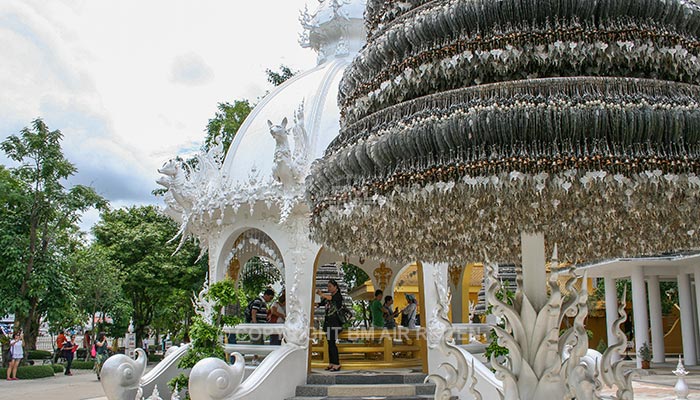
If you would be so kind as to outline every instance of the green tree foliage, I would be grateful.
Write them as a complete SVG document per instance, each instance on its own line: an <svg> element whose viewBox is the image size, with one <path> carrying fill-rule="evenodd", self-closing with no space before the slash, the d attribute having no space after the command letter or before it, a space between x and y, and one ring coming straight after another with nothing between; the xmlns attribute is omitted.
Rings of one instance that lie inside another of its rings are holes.
<svg viewBox="0 0 700 400"><path fill-rule="evenodd" d="M249 115L254 106L250 104L248 100L235 100L233 104L226 102L217 104L217 110L214 117L209 120L206 129L206 135L203 149L208 150L218 142L223 144L224 152L227 152L232 142L235 135L247 116Z"/></svg>
<svg viewBox="0 0 700 400"><path fill-rule="evenodd" d="M256 298L267 287L276 282L283 280L283 277L279 269L270 262L260 257L254 256L245 264L239 277L242 289L249 298Z"/></svg>
<svg viewBox="0 0 700 400"><path fill-rule="evenodd" d="M275 86L279 86L286 81L295 75L299 71L292 71L289 67L284 65L280 65L279 70L275 71L271 69L266 69L267 81Z"/></svg>
<svg viewBox="0 0 700 400"><path fill-rule="evenodd" d="M66 254L70 254L77 242L78 232L77 224L83 212L92 207L104 208L108 203L90 187L79 185L68 188L63 187L64 181L78 171L64 156L61 148L62 134L59 130L51 131L41 119L37 119L17 135L12 135L0 144L7 157L19 165L1 173L2 186L10 191L3 195L9 202L3 206L0 218L3 230L1 242L10 246L1 250L9 257L0 261L3 265L0 282L0 313L12 312L24 330L26 343L30 349L35 348L40 319L50 310L65 308L65 303L69 301L73 278L65 274L67 263Z"/></svg>
<svg viewBox="0 0 700 400"><path fill-rule="evenodd" d="M153 206L141 206L103 212L101 220L93 228L96 243L108 252L110 259L119 264L123 273L122 288L131 305L135 332L139 346L158 312L171 309L173 304L185 300L173 298L173 294L179 293L188 298L201 287L207 268L206 258L198 259L199 250L191 241L186 243L178 253L173 255L178 243L169 242L175 235L178 230L177 224Z"/></svg>
<svg viewBox="0 0 700 400"><path fill-rule="evenodd" d="M366 272L360 268L353 264L344 262L342 264L343 275L343 279L347 285L349 291L351 291L363 284L370 279Z"/></svg>
<svg viewBox="0 0 700 400"><path fill-rule="evenodd" d="M93 340L97 331L108 331L111 337L119 337L126 333L131 312L131 306L125 297L121 287L121 283L124 277L120 264L110 258L109 251L97 244L93 244L75 252L72 256L71 266L73 271L73 276L79 277L76 283L76 309L80 311L81 320L89 319ZM108 315L114 321L109 326L101 325L95 326L95 319L105 320Z"/></svg>

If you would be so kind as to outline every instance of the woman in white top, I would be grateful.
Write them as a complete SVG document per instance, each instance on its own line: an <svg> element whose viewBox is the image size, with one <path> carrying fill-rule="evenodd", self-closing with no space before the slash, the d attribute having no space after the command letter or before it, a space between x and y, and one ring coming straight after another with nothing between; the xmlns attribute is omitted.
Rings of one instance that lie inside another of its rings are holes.
<svg viewBox="0 0 700 400"><path fill-rule="evenodd" d="M406 297L408 304L402 311L402 319L405 318L407 319L408 323L407 325L403 325L411 329L416 329L416 318L417 306L415 297L413 295L407 294Z"/></svg>
<svg viewBox="0 0 700 400"><path fill-rule="evenodd" d="M269 317L270 322L275 323L285 323L286 311L285 309L286 305L286 293L283 289L278 299L270 308ZM281 345L281 335L270 335L270 345Z"/></svg>
<svg viewBox="0 0 700 400"><path fill-rule="evenodd" d="M17 369L20 363L24 356L23 351L23 335L19 332L15 332L10 343L10 350L11 358L9 366L7 370L7 380L9 381L18 380L17 376Z"/></svg>

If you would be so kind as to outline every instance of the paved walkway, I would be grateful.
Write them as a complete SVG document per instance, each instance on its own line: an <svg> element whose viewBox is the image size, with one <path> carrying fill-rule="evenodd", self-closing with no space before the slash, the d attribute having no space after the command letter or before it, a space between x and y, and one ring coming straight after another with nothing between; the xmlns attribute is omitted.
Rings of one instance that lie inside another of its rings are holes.
<svg viewBox="0 0 700 400"><path fill-rule="evenodd" d="M90 370L73 370L73 376L66 376L61 373L48 378L29 380L7 381L4 376L0 382L0 400L43 400L47 399L56 400L84 400L104 397L103 389L94 372Z"/></svg>

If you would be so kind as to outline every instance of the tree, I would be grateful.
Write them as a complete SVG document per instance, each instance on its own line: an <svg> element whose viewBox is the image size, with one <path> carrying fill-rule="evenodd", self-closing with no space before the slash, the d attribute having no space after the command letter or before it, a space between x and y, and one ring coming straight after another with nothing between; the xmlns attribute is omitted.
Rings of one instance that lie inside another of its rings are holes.
<svg viewBox="0 0 700 400"><path fill-rule="evenodd" d="M260 257L255 256L246 262L242 270L239 278L243 292L250 298L257 298L265 288L276 282L283 280L283 276L278 268L270 262Z"/></svg>
<svg viewBox="0 0 700 400"><path fill-rule="evenodd" d="M217 142L222 143L224 152L227 152L232 142L235 135L247 116L249 115L254 106L250 104L248 100L236 100L231 104L227 102L219 103L214 117L207 122L204 150L208 150Z"/></svg>
<svg viewBox="0 0 700 400"><path fill-rule="evenodd" d="M178 243L168 242L177 234L178 225L154 206L141 206L103 212L100 220L93 228L96 244L103 246L108 253L110 259L119 264L123 273L122 289L132 308L132 317L139 346L147 330L153 324L158 313L163 310L171 310L175 302L181 304L185 301L173 295L178 293L189 301L191 294L201 288L207 268L206 257L198 261L199 249L189 240L178 253L173 255Z"/></svg>
<svg viewBox="0 0 700 400"><path fill-rule="evenodd" d="M279 86L286 81L295 75L299 71L292 71L289 67L284 65L280 65L279 72L270 69L266 69L267 78L268 82L275 86Z"/></svg>
<svg viewBox="0 0 700 400"><path fill-rule="evenodd" d="M110 330L110 336L117 337L125 333L131 311L129 302L125 298L121 285L123 274L119 264L110 258L108 251L99 245L94 244L76 251L72 256L71 266L73 271L73 275L79 278L76 282L76 310L80 311L81 322L89 318L92 335L94 340L97 330ZM95 320L106 321L108 315L111 319L113 324L107 325L103 323L96 327Z"/></svg>
<svg viewBox="0 0 700 400"><path fill-rule="evenodd" d="M4 271L9 280L3 283L3 299L0 304L3 311L14 312L16 320L22 326L29 349L35 348L40 319L50 310L58 307L65 298L66 289L69 289L70 279L62 275L61 267L65 266L65 255L75 245L78 233L77 224L83 212L92 207L104 208L108 203L90 187L79 185L66 189L63 185L66 179L76 173L77 169L64 157L61 147L62 133L58 130L51 131L41 119L36 119L18 135L10 135L0 146L8 158L18 163L18 167L9 170L18 187L13 200L22 200L22 205L16 204L11 210L5 209L2 218L16 218L19 212L22 217L14 231L18 242L11 252L21 250L10 270Z"/></svg>

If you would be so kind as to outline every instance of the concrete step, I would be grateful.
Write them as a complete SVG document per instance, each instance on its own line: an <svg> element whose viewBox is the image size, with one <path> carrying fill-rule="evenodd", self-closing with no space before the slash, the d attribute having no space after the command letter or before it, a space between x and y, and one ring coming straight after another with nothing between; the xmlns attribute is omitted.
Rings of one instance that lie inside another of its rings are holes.
<svg viewBox="0 0 700 400"><path fill-rule="evenodd" d="M380 396L358 397L298 397L294 397L286 400L425 400L434 399L434 396L430 395L422 395L420 396Z"/></svg>
<svg viewBox="0 0 700 400"><path fill-rule="evenodd" d="M408 384L406 383L396 384L380 383L373 384L309 384L298 386L295 393L297 397L326 397L342 399L343 398L365 398L369 397L390 398L411 398L417 396L429 396L435 394L435 385L431 384L415 383Z"/></svg>
<svg viewBox="0 0 700 400"><path fill-rule="evenodd" d="M426 375L421 373L394 374L365 372L353 373L326 373L310 374L307 379L307 384L316 385L356 384L421 384L425 381Z"/></svg>

